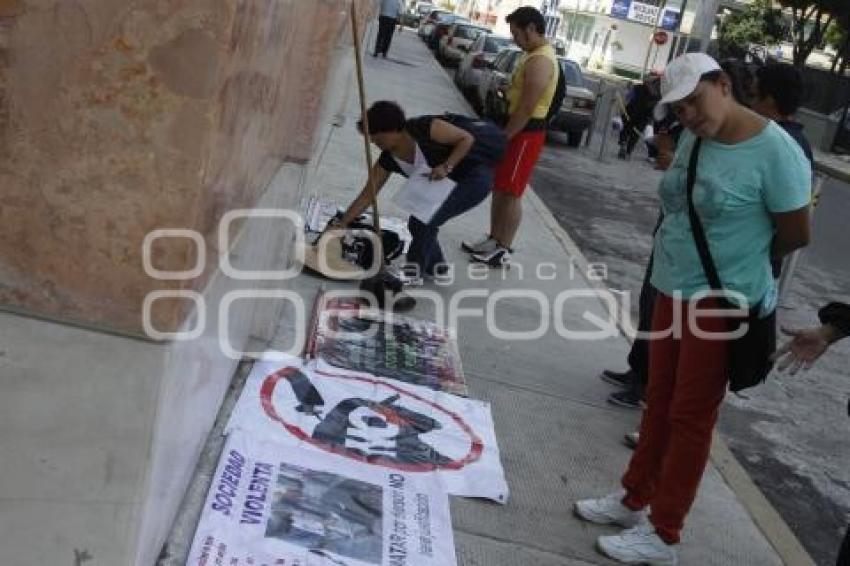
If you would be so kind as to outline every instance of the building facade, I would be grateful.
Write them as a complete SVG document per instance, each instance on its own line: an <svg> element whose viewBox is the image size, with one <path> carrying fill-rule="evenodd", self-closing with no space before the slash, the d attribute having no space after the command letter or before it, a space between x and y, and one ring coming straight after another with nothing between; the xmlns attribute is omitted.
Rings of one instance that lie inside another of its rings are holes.
<svg viewBox="0 0 850 566"><path fill-rule="evenodd" d="M561 0L559 8L562 14L562 23L559 34L565 40L567 56L578 61L586 68L605 71L631 77L638 77L649 72L663 70L669 60L684 50L693 15L687 11L687 0Z"/></svg>

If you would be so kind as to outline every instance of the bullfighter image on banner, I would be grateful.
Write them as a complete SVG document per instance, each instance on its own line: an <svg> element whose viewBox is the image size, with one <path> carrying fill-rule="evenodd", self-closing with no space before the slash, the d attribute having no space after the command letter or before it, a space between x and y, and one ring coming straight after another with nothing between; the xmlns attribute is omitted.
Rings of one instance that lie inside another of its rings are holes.
<svg viewBox="0 0 850 566"><path fill-rule="evenodd" d="M454 566L456 562L448 498L434 476L410 474L390 469L377 471L335 461L328 455L317 455L255 439L240 431L229 436L211 484L187 564L199 566L225 565L286 566Z"/></svg>
<svg viewBox="0 0 850 566"><path fill-rule="evenodd" d="M290 363L260 361L255 364L229 421L225 432L239 430L283 444L302 448L307 454L322 453L329 454L342 465L356 464L361 469L393 470L424 475L435 475L449 494L490 499L502 503L507 502L508 488L501 464L489 404L394 380L358 373L324 373L312 362L305 364L294 357Z"/></svg>

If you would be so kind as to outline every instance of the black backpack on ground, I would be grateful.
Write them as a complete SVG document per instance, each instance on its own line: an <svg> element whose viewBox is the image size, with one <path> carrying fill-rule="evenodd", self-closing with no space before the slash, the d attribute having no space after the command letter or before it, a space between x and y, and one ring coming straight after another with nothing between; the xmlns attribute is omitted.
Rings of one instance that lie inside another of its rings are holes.
<svg viewBox="0 0 850 566"><path fill-rule="evenodd" d="M375 228L370 224L358 222L352 222L347 228L346 234L342 240L343 255L350 262L368 270L373 267L376 261L373 239L364 232L376 233ZM392 230L381 229L381 240L385 262L389 263L401 255L404 248L404 243L398 233Z"/></svg>
<svg viewBox="0 0 850 566"><path fill-rule="evenodd" d="M567 91L566 78L561 64L559 60L557 67L558 67L558 76L556 88L545 119L547 124L558 114L566 97Z"/></svg>

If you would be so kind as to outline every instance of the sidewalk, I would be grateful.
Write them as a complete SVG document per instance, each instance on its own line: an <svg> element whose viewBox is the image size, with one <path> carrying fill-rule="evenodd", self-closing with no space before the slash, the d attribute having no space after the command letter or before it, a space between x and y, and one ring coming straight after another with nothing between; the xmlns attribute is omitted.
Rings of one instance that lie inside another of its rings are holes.
<svg viewBox="0 0 850 566"><path fill-rule="evenodd" d="M629 343L621 337L597 341L567 341L558 335L553 321L560 320L570 329L594 330L586 317L610 318L586 278L580 254L536 195L528 193L515 258L518 265L506 272L492 271L485 281L471 279L466 271L467 259L459 249L460 239L479 236L486 229L490 202L447 224L439 236L449 260L456 263L457 279L452 287L425 285L441 294L447 303L458 291L477 289L485 296L465 298L460 307L486 309L487 298L501 291L532 290L540 301L502 297L495 308L495 322L504 331L531 330L544 324L548 327L540 338L525 342L499 340L486 332L483 317L460 318L457 330L471 397L491 403L501 455L511 492L510 502L504 506L475 500L452 498L452 513L459 564L470 566L532 565L549 566L611 564L594 551L595 537L613 531L580 522L572 516L572 502L579 498L604 494L616 488L631 452L621 444L622 434L637 427L638 413L613 409L604 402L611 389L596 377L603 368L623 368ZM688 522L680 550L681 564L705 566L780 565L782 561L713 464L707 470L700 494ZM400 102L409 115L449 112L472 112L417 36L408 30L395 36L389 60L365 58L367 91L370 100L388 99ZM335 131L319 165L311 192L346 204L365 182L362 139L353 126L360 112L353 82L344 124ZM324 282L328 288L344 287L302 274L293 285L309 300ZM589 290L584 296L566 301L561 314L550 312L557 296L565 290ZM382 214L401 215L388 201L400 180L392 179L381 198ZM276 347L286 348L291 331L288 319L282 319ZM181 538L191 537L193 528L187 525L172 537L172 552ZM420 304L411 316L431 317L429 305ZM215 460L208 458L199 471L199 476L208 475ZM539 263L551 264L541 273L535 273Z"/></svg>

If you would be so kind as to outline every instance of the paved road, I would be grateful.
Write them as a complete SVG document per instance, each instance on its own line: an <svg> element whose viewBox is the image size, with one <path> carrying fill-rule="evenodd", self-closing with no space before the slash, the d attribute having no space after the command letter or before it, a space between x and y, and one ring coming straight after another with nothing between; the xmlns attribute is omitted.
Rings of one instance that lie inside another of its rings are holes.
<svg viewBox="0 0 850 566"><path fill-rule="evenodd" d="M734 453L819 564L833 566L838 544L850 519L850 424L847 413L847 398L850 393L850 340L837 345L809 374L796 377L773 375L769 384L747 394L748 400L729 396L719 426ZM656 187L661 176L638 150L632 161L616 160L616 147L611 138L600 162L598 134L590 148L570 149L557 134L551 137L532 182L535 190L590 261L607 264L610 287L630 291L636 316L637 296L651 244L651 231L657 219ZM800 262L796 278L779 316L783 325L796 326L815 323L817 307L830 299L850 300L850 255L846 250L847 219L850 215L850 186L832 180L827 183L815 218L814 239ZM518 254L533 242L517 242Z"/></svg>

